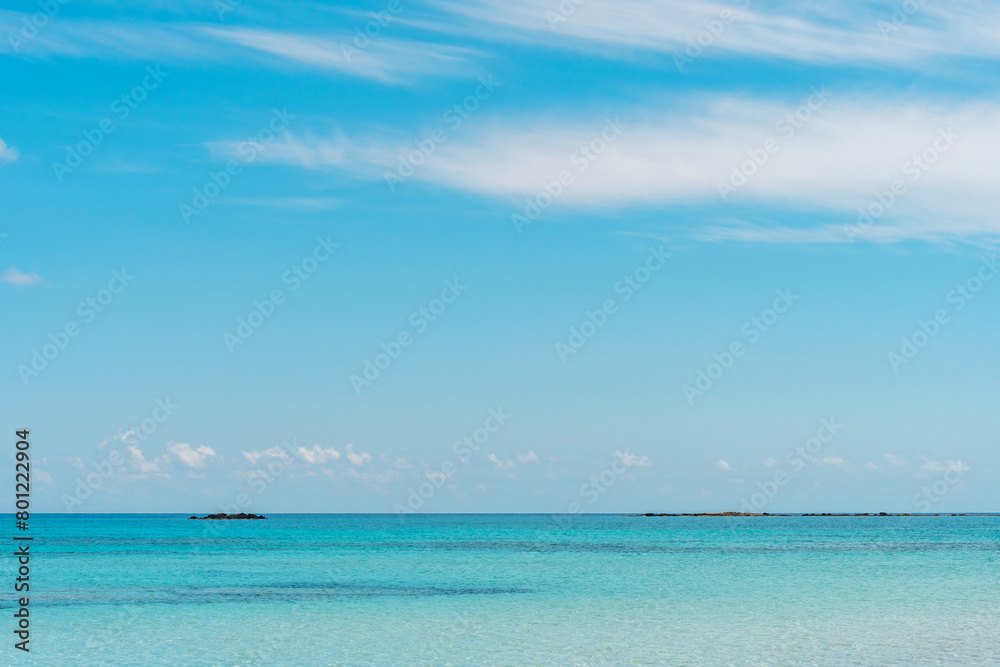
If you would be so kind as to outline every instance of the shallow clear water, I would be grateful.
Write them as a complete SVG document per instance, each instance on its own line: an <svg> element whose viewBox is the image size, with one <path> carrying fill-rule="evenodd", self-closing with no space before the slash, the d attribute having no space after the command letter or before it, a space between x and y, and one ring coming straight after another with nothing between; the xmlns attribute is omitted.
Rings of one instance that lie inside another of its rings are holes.
<svg viewBox="0 0 1000 667"><path fill-rule="evenodd" d="M32 517L31 655L2 648L3 664L66 665L362 665L536 664L807 665L1000 665L1000 517L792 517L724 518L518 515L275 515L264 521L192 521L178 515L36 515ZM4 589L5 634L12 645L12 582ZM13 574L13 557L0 567Z"/></svg>

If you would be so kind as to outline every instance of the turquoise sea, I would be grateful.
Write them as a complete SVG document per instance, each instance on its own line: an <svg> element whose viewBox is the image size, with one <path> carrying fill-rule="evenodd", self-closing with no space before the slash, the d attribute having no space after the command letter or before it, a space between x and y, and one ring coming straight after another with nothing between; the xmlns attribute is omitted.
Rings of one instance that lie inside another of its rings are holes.
<svg viewBox="0 0 1000 667"><path fill-rule="evenodd" d="M615 515L316 515L273 515L266 521L193 521L178 515L33 515L31 526L31 655L12 650L14 557L4 558L3 664L78 665L1000 665L1000 517L758 517L736 518L634 517Z"/></svg>

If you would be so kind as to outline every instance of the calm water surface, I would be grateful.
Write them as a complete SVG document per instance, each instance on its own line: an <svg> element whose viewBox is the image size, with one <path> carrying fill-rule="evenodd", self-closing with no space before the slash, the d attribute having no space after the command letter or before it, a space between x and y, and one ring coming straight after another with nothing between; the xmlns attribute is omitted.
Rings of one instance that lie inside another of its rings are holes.
<svg viewBox="0 0 1000 667"><path fill-rule="evenodd" d="M1000 665L1000 517L808 517L714 518L527 515L308 515L272 515L267 521L191 521L179 515L36 515L32 517L31 654L23 657L4 646L2 664L63 665L467 665ZM12 583L3 590L8 642L12 644ZM13 581L13 557L1 566Z"/></svg>

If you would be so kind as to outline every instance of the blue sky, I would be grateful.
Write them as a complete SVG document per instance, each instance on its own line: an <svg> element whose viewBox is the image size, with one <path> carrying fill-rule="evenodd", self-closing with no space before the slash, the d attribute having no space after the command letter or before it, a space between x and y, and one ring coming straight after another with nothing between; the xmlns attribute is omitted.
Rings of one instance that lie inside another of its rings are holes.
<svg viewBox="0 0 1000 667"><path fill-rule="evenodd" d="M158 511L479 512L762 511L990 511L998 508L995 398L1000 359L996 238L1000 21L988 3L773 3L664 1L276 3L264 2L6 2L0 12L0 300L3 310L0 388L6 432L31 428L36 511Z"/></svg>

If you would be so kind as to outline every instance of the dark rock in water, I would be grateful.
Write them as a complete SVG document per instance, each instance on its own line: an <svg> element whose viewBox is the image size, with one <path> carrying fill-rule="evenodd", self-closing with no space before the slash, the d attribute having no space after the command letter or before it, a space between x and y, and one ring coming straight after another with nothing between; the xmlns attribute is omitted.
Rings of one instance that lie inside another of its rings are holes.
<svg viewBox="0 0 1000 667"><path fill-rule="evenodd" d="M693 514L656 514L652 512L647 512L644 514L631 514L628 516L766 516L761 514L755 514L751 512L697 512Z"/></svg>
<svg viewBox="0 0 1000 667"><path fill-rule="evenodd" d="M882 516L887 516L889 515L885 512L881 512L877 515Z"/></svg>
<svg viewBox="0 0 1000 667"><path fill-rule="evenodd" d="M232 520L255 519L266 519L267 517L260 515L242 513L229 515L225 513L218 514L211 514L204 517L191 516L189 519L211 520Z"/></svg>

